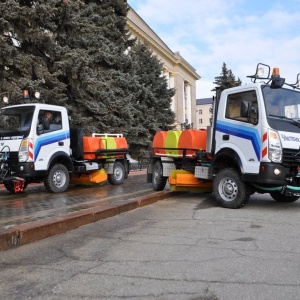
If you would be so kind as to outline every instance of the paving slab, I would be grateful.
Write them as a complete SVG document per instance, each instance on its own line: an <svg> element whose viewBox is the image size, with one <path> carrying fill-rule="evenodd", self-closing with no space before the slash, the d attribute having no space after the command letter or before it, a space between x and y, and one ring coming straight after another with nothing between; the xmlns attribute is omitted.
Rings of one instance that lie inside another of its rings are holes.
<svg viewBox="0 0 300 300"><path fill-rule="evenodd" d="M135 172L120 186L113 186L106 184L100 187L70 187L65 194L53 194L46 192L42 185L36 185L27 189L24 193L15 195L8 192L4 189L0 189L0 250L4 250L26 244L74 229L84 225L115 216L122 213L174 196L176 194L167 190L159 192L154 192L150 184L146 184L146 177L145 172Z"/></svg>

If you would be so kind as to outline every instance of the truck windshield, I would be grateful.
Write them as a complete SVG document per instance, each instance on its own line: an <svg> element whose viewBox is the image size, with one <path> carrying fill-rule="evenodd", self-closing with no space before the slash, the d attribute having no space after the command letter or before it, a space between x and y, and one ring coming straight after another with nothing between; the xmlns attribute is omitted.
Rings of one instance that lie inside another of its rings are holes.
<svg viewBox="0 0 300 300"><path fill-rule="evenodd" d="M270 86L262 86L262 93L263 93L268 121L271 127L278 130L287 130L292 131L299 132L299 128L300 124L300 92L292 89L283 88L271 89ZM287 128L288 124L293 124L294 126L292 126L296 128ZM295 126L298 124L299 126Z"/></svg>
<svg viewBox="0 0 300 300"><path fill-rule="evenodd" d="M33 106L13 107L5 108L0 111L0 139L21 139L27 137L30 131L31 127L32 119L35 107Z"/></svg>
<svg viewBox="0 0 300 300"><path fill-rule="evenodd" d="M273 115L284 116L290 118L300 118L300 92L290 89L280 88L276 89L272 89L268 86L263 86L262 91L264 96L267 113L267 115Z"/></svg>

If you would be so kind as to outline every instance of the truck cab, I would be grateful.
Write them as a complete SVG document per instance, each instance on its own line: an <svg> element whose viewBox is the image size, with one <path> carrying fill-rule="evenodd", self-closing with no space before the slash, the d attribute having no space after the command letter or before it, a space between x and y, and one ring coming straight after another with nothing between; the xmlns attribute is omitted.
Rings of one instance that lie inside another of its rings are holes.
<svg viewBox="0 0 300 300"><path fill-rule="evenodd" d="M12 177L24 179L19 181L19 188L22 189L22 185L26 185L32 182L38 182L44 179L48 171L51 164L55 157L62 156L71 164L70 153L70 144L69 121L67 111L64 107L44 104L33 103L31 104L25 104L9 106L1 109L0 116L0 162L2 162L1 175L2 181L9 190L13 190L13 183L9 181ZM46 113L52 113L52 118L46 127L44 123Z"/></svg>

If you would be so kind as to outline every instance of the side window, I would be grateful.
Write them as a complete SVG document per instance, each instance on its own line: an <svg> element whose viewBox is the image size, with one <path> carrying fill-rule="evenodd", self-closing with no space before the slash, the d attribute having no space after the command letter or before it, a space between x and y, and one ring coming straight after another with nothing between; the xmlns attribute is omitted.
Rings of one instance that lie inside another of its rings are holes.
<svg viewBox="0 0 300 300"><path fill-rule="evenodd" d="M39 114L38 126L37 131L38 129L38 134L41 134L50 132L62 129L62 121L61 112L46 110L41 110Z"/></svg>
<svg viewBox="0 0 300 300"><path fill-rule="evenodd" d="M256 91L248 91L246 92L238 93L229 95L227 101L225 118L231 119L249 123L256 124L258 123L258 109Z"/></svg>

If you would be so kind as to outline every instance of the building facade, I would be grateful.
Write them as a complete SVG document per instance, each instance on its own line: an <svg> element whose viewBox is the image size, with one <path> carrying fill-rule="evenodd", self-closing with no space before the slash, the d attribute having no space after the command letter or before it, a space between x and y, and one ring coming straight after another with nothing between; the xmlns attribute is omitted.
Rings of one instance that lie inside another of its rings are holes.
<svg viewBox="0 0 300 300"><path fill-rule="evenodd" d="M130 9L127 16L127 27L133 37L137 38L138 40L147 44L151 49L154 55L156 55L163 65L163 74L166 78L168 82L169 88L175 88L175 94L172 100L171 108L175 115L175 124L178 130L186 123L195 128L196 118L196 80L199 80L200 78L195 69L181 56L179 52L173 52L145 22L133 9Z"/></svg>
<svg viewBox="0 0 300 300"><path fill-rule="evenodd" d="M208 125L209 126L211 125L212 111L213 99L211 98L204 98L200 99L197 99L196 102L196 126L193 128L200 129L206 129Z"/></svg>

